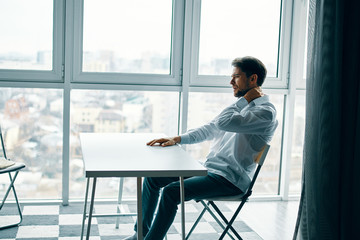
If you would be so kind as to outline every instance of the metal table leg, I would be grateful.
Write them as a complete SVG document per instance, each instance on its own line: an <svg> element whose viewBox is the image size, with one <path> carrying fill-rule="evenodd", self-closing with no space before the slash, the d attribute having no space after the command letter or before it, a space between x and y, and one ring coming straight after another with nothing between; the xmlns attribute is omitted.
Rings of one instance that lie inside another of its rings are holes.
<svg viewBox="0 0 360 240"><path fill-rule="evenodd" d="M81 233L81 237L80 239L82 240L83 238L84 229L86 216L87 204L88 195L89 183L89 178L87 178L87 182L85 195L84 206L83 216L82 223Z"/></svg>
<svg viewBox="0 0 360 240"><path fill-rule="evenodd" d="M181 219L182 227L181 225L182 231L182 240L185 240L185 205L184 200L185 202L184 184L184 177L181 176L180 179L180 191L181 209Z"/></svg>
<svg viewBox="0 0 360 240"><path fill-rule="evenodd" d="M137 239L139 240L143 240L143 229L142 212L142 179L141 177L137 177Z"/></svg>
<svg viewBox="0 0 360 240"><path fill-rule="evenodd" d="M96 186L96 182L97 178L95 176L93 180L93 185L91 199L90 207L89 211L89 215L88 224L86 240L89 240L90 235L91 223L93 210L94 204L95 192Z"/></svg>

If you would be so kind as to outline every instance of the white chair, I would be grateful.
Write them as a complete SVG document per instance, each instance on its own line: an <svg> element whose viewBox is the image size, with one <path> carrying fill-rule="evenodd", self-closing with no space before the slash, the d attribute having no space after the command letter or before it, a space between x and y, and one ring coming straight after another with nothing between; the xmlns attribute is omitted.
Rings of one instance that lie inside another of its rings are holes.
<svg viewBox="0 0 360 240"><path fill-rule="evenodd" d="M17 207L17 210L20 218L19 222L2 226L0 226L0 230L17 226L22 222L22 214L21 209L16 192L14 184L20 170L24 168L25 168L25 164L21 163L13 163L7 158L4 141L1 129L1 126L0 129L0 137L3 153L3 158L2 160L6 163L5 161L7 161L13 165L8 164L4 164L4 168L0 168L0 174L8 174L9 176L10 182L6 192L1 203L0 208L0 212L4 205L7 198L11 189L13 192ZM6 166L9 165L11 166Z"/></svg>
<svg viewBox="0 0 360 240"><path fill-rule="evenodd" d="M223 232L219 239L223 239L227 233L231 239L235 238L228 232L229 228L238 239L242 239L240 235L237 232L232 226L232 225L239 213L245 203L249 197L252 193L252 189L268 152L270 146L266 144L262 149L254 161L257 163L257 167L255 171L254 175L249 187L245 193L240 195L219 197L206 199L195 200L201 203L204 207L202 211L187 235L185 239L189 239L190 236L203 216L207 210L215 220L222 228ZM218 207L218 206L214 203L218 201L234 201L241 202L237 208L234 212L230 220L230 221L226 218ZM220 217L222 219L223 223L220 220L216 215L211 209L210 205Z"/></svg>

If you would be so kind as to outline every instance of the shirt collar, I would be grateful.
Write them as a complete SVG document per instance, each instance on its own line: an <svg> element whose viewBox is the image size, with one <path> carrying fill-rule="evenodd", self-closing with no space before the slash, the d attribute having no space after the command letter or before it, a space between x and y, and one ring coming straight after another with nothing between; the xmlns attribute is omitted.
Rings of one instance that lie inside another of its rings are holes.
<svg viewBox="0 0 360 240"><path fill-rule="evenodd" d="M268 95L265 95L263 96L255 99L251 102L255 105L261 105L265 103L269 102L269 100L270 100Z"/></svg>

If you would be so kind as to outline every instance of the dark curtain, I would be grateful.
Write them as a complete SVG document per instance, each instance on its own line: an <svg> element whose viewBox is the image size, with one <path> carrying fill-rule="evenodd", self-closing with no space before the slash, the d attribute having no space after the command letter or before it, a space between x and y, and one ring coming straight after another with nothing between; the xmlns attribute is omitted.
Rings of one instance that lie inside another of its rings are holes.
<svg viewBox="0 0 360 240"><path fill-rule="evenodd" d="M360 14L359 1L333 0L310 0L307 76L306 117L302 188L298 217L294 235L294 239L360 239L360 115Z"/></svg>

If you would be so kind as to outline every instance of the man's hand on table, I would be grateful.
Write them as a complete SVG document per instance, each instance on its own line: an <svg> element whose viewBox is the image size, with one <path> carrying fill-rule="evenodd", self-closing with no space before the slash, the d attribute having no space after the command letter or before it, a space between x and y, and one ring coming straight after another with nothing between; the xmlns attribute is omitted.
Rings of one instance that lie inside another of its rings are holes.
<svg viewBox="0 0 360 240"><path fill-rule="evenodd" d="M180 143L181 139L180 135L175 137L165 138L155 139L147 143L147 145L152 146L159 145L164 147L167 146L171 146L177 144L175 143Z"/></svg>

